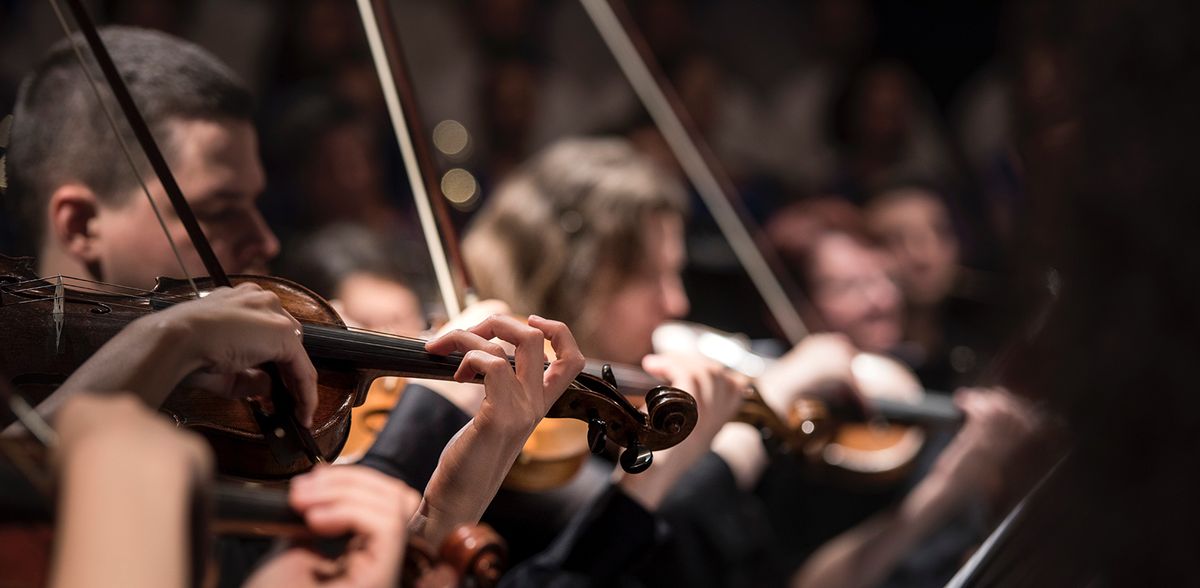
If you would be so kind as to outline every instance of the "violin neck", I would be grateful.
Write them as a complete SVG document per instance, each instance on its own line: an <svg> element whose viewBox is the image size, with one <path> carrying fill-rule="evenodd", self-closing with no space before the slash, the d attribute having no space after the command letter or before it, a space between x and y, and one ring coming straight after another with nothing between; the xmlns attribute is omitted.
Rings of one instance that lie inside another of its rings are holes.
<svg viewBox="0 0 1200 588"><path fill-rule="evenodd" d="M960 426L964 420L964 415L948 396L927 392L921 400L915 403L886 399L871 399L872 405L883 419L888 421L902 424L917 425L928 428L954 428Z"/></svg>
<svg viewBox="0 0 1200 588"><path fill-rule="evenodd" d="M405 377L451 380L462 362L463 354L435 355L424 350L425 341L373 333L354 331L342 328L305 324L303 328L303 345L314 360L340 363L353 368L383 372L391 375Z"/></svg>
<svg viewBox="0 0 1200 588"><path fill-rule="evenodd" d="M302 517L288 505L287 490L271 488L254 488L228 483L218 483L213 490L215 513L213 524L214 530L217 534L261 536L281 536L291 538L306 538L311 536Z"/></svg>

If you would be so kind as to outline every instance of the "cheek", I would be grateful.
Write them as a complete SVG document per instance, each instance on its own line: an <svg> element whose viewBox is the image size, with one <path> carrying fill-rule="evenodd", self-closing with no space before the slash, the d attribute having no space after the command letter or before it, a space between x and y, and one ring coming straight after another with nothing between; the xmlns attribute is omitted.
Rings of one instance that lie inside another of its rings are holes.
<svg viewBox="0 0 1200 588"><path fill-rule="evenodd" d="M596 351L606 359L628 363L637 363L644 355L652 350L651 335L660 322L660 317L655 316L647 296L636 289L627 288L616 295L602 306L602 312L597 319L597 332L593 335Z"/></svg>
<svg viewBox="0 0 1200 588"><path fill-rule="evenodd" d="M853 324L856 313L848 298L818 295L813 301L817 310L826 323L828 328L834 331L844 331Z"/></svg>

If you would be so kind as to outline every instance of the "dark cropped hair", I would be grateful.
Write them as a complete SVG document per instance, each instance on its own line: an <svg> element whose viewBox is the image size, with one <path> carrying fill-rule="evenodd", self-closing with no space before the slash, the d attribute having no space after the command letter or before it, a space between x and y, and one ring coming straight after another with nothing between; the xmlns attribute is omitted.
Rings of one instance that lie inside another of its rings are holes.
<svg viewBox="0 0 1200 588"><path fill-rule="evenodd" d="M121 153L119 143L77 59L71 44L65 39L55 45L22 82L15 105L7 165L10 182L6 207L18 221L27 247L38 248L43 238L46 205L54 189L70 181L85 184L105 203L119 203L138 183ZM173 146L165 124L172 119L197 120L250 120L254 109L253 97L233 72L212 55L196 45L159 32L127 27L106 27L100 34L148 125L170 159ZM150 165L137 147L136 142L90 52L84 47L83 52L109 110L114 114L144 178Z"/></svg>

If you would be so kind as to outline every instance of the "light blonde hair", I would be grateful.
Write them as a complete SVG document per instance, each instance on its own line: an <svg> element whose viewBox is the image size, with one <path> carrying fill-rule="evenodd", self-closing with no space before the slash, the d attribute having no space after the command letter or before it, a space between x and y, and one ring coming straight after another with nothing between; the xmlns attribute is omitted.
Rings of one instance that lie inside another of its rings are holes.
<svg viewBox="0 0 1200 588"><path fill-rule="evenodd" d="M575 138L558 141L530 160L496 189L474 220L463 242L463 255L480 297L504 300L519 314L537 313L567 323L581 342L589 341L603 322L595 302L616 290L622 282L639 271L644 262L646 219L657 213L684 215L688 206L683 186L622 138Z"/></svg>

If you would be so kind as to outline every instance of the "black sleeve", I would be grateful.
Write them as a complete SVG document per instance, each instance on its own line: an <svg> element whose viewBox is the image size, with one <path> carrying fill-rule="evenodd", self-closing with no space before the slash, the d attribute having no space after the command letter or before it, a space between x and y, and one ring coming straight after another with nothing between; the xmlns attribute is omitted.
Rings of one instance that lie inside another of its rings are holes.
<svg viewBox="0 0 1200 588"><path fill-rule="evenodd" d="M416 384L409 384L391 413L383 430L367 453L359 463L400 479L413 488L423 492L438 464L442 451L450 440L470 421L470 417L451 402L433 390Z"/></svg>
<svg viewBox="0 0 1200 588"><path fill-rule="evenodd" d="M617 486L610 486L586 508L578 512L561 534L544 552L527 560L504 575L501 585L505 587L528 586L609 586L628 583L633 573L655 549L663 534L662 525L656 517L626 495Z"/></svg>
<svg viewBox="0 0 1200 588"><path fill-rule="evenodd" d="M734 475L722 458L711 452L696 463L680 480L664 500L658 514L670 530L656 554L653 565L643 569L640 575L647 585L675 585L724 587L781 585L781 575L776 558L771 522L764 504L755 496L738 488Z"/></svg>

